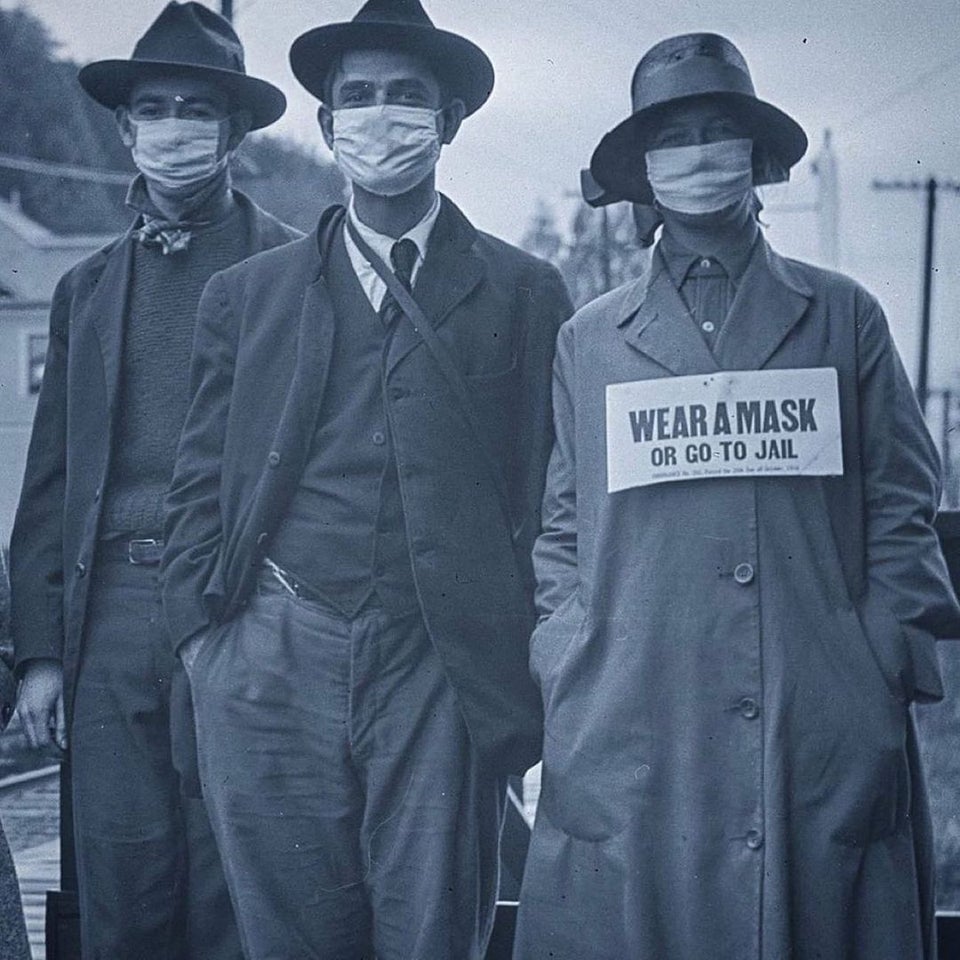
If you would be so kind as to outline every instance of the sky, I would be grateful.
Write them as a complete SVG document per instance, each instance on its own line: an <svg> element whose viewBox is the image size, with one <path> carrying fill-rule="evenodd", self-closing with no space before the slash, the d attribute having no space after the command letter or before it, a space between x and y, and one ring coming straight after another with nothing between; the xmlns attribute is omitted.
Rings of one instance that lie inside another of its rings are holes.
<svg viewBox="0 0 960 960"><path fill-rule="evenodd" d="M469 120L440 160L438 184L480 228L518 242L540 200L548 203L565 222L574 205L579 173L602 135L630 113L629 82L636 63L653 42L674 34L705 29L731 37L747 58L758 94L790 113L806 129L812 147L795 169L790 187L766 191L767 237L782 254L819 260L816 215L791 209L814 200L816 182L809 167L830 128L840 176L840 269L856 277L881 299L911 377L917 365L925 197L919 192L881 192L871 188L873 180L960 179L960 2L953 0L717 0L586 0L554 3L523 0L423 0L436 25L466 35L488 52L498 75L489 103ZM235 25L247 49L247 71L279 85L289 97L289 111L273 130L325 151L315 124L316 103L297 83L286 60L290 44L301 32L323 23L351 19L360 0L235 0ZM79 61L129 56L137 38L165 4L165 0L0 0L0 6L23 5L46 22L63 55ZM944 189L938 195L930 386L960 388L960 194Z"/></svg>

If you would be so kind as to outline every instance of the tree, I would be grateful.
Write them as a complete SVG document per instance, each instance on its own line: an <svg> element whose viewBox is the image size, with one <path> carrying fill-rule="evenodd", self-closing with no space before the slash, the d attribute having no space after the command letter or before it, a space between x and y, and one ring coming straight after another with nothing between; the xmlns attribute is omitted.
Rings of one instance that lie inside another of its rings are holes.
<svg viewBox="0 0 960 960"><path fill-rule="evenodd" d="M560 233L556 225L556 216L548 204L541 200L520 243L523 248L554 263L562 273L575 305L579 307L605 292L640 275L647 264L648 253L639 243L630 205L625 203L594 209L582 203L578 204L570 219L565 236Z"/></svg>
<svg viewBox="0 0 960 960"><path fill-rule="evenodd" d="M90 99L77 82L78 63L58 58L56 45L42 21L21 8L0 9L0 154L104 170L137 173L127 149L120 142L112 113ZM321 160L306 148L262 133L245 141L234 167L237 185L274 214L303 229L311 229L322 206L343 199L345 182L331 162ZM132 214L125 205L126 185L100 183L12 169L0 165L0 196L18 196L22 209L30 217L57 233L113 233L125 228Z"/></svg>
<svg viewBox="0 0 960 960"><path fill-rule="evenodd" d="M521 247L527 251L551 262L557 263L563 245L563 241L557 229L555 214L545 201L539 199L532 219L520 243Z"/></svg>
<svg viewBox="0 0 960 960"><path fill-rule="evenodd" d="M316 225L320 212L331 203L343 202L346 191L346 181L334 163L319 159L305 147L292 141L262 134L245 139L234 165L234 181L237 187L247 193L259 204L284 221L307 232Z"/></svg>
<svg viewBox="0 0 960 960"><path fill-rule="evenodd" d="M82 165L96 168L134 171L130 157L117 138L112 116L84 95L76 80L77 64L56 58L56 47L43 22L20 8L0 12L0 152L19 157ZM9 196L16 190L25 213L46 226L62 232L98 233L116 229L128 218L123 213L124 188L120 186L64 179L0 167L0 191Z"/></svg>

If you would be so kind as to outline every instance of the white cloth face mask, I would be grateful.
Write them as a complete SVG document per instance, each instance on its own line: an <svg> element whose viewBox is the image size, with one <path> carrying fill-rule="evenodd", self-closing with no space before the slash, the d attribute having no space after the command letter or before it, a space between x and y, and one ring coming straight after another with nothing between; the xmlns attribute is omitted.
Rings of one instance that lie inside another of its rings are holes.
<svg viewBox="0 0 960 960"><path fill-rule="evenodd" d="M373 194L389 197L403 194L419 184L430 174L439 159L441 148L437 120L440 110L389 104L333 110L333 151L335 160L347 179Z"/></svg>
<svg viewBox="0 0 960 960"><path fill-rule="evenodd" d="M220 155L220 148L228 124L227 120L198 120L172 117L146 121L132 121L135 132L135 140L131 151L135 164L147 180L152 181L169 190L188 188L211 177L225 168L229 160L227 151Z"/></svg>
<svg viewBox="0 0 960 960"><path fill-rule="evenodd" d="M753 186L752 156L753 139L745 138L685 146L654 149L646 152L647 175L656 200L666 209L689 214L704 214L714 212L738 202Z"/></svg>

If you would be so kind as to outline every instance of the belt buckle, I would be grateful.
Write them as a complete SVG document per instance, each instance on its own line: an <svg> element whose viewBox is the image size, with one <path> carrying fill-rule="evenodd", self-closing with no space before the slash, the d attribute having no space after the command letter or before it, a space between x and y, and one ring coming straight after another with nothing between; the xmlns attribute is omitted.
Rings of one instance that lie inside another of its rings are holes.
<svg viewBox="0 0 960 960"><path fill-rule="evenodd" d="M150 538L148 539L136 539L128 541L128 561L133 565L143 565L149 562L138 558L135 554L136 548L142 548L157 547L160 541Z"/></svg>

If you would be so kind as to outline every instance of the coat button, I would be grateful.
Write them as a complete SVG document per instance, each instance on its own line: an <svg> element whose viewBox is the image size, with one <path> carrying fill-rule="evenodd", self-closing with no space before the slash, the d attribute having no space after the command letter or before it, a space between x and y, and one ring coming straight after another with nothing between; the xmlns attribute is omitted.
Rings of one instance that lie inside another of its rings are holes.
<svg viewBox="0 0 960 960"><path fill-rule="evenodd" d="M746 845L753 850L757 850L761 848L763 844L763 838L762 834L759 830L751 829L746 833Z"/></svg>
<svg viewBox="0 0 960 960"><path fill-rule="evenodd" d="M376 430L372 435L372 440L375 445L379 446L384 445L386 441L386 437L383 431Z"/></svg>
<svg viewBox="0 0 960 960"><path fill-rule="evenodd" d="M101 489L99 486L95 491L93 498L94 503L100 502L101 494Z"/></svg>
<svg viewBox="0 0 960 960"><path fill-rule="evenodd" d="M754 719L759 715L760 711L758 703L752 698L748 697L743 697L739 703L739 709L743 717L747 719Z"/></svg>
<svg viewBox="0 0 960 960"><path fill-rule="evenodd" d="M741 585L748 585L754 580L755 572L754 567L749 563L744 562L737 565L734 571L734 578L737 583Z"/></svg>
<svg viewBox="0 0 960 960"><path fill-rule="evenodd" d="M277 467L281 461L281 457L279 452L275 451L270 451L267 458L268 464L272 467Z"/></svg>
<svg viewBox="0 0 960 960"><path fill-rule="evenodd" d="M75 566L75 571L78 578L83 578L86 573L86 565L82 561L78 561Z"/></svg>
<svg viewBox="0 0 960 960"><path fill-rule="evenodd" d="M262 546L268 538L268 533L264 531L259 534L256 539L256 543L258 546Z"/></svg>

